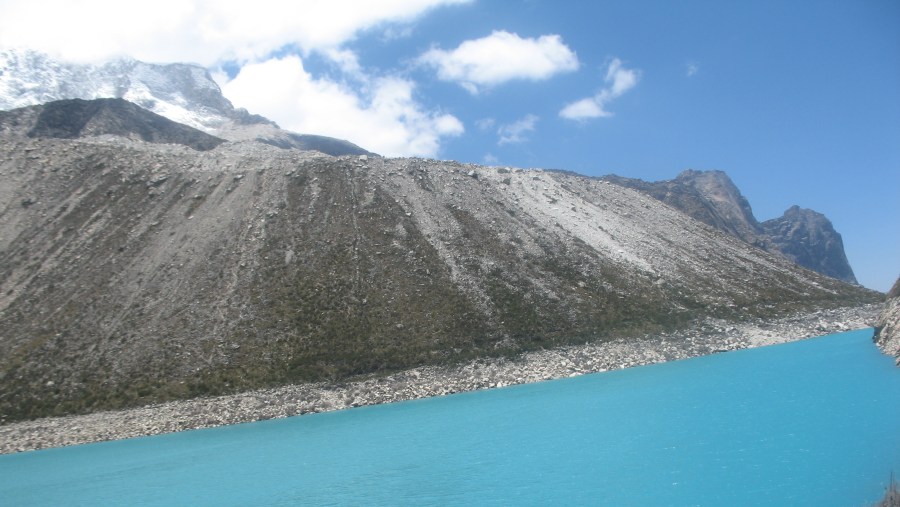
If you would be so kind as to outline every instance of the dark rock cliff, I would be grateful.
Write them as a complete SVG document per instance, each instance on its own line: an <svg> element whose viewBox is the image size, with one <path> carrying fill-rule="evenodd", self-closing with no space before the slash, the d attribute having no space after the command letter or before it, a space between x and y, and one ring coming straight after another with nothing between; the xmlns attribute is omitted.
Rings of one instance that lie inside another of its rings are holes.
<svg viewBox="0 0 900 507"><path fill-rule="evenodd" d="M856 284L856 279L845 254L841 236L834 228L831 222L822 214L809 209L803 209L797 206L792 206L779 218L763 222L762 227L774 247L787 257L800 265L831 277Z"/></svg>
<svg viewBox="0 0 900 507"><path fill-rule="evenodd" d="M172 121L122 99L103 99L87 100L73 99L50 102L46 104L22 108L7 112L0 111L0 131L9 135L24 134L32 138L55 138L70 139L93 136L109 135L155 143L181 144L197 150L210 150L226 141L198 130Z"/></svg>

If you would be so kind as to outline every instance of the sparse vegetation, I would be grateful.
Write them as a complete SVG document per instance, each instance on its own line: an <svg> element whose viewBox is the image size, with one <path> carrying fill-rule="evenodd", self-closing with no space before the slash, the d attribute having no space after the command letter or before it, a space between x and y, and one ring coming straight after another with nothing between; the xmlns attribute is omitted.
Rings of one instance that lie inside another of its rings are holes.
<svg viewBox="0 0 900 507"><path fill-rule="evenodd" d="M110 141L11 139L0 147L0 163L11 197L0 213L0 416L7 421L131 406L313 380L335 381L432 364L452 364L478 357L498 357L532 350L682 328L704 317L736 319L876 301L880 295L807 272L707 228L626 189L567 174L499 172L457 164L431 161L335 158L252 143L234 143L203 153L179 146Z"/></svg>

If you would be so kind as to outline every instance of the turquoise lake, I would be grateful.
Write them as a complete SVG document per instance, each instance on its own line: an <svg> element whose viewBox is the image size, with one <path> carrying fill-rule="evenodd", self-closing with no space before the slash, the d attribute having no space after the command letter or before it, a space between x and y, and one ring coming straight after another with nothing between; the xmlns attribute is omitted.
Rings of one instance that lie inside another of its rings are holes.
<svg viewBox="0 0 900 507"><path fill-rule="evenodd" d="M0 456L0 506L121 505L541 505L866 506L880 500L892 472L900 476L900 370L872 344L872 330L861 330L792 343L529 385L204 430Z"/></svg>

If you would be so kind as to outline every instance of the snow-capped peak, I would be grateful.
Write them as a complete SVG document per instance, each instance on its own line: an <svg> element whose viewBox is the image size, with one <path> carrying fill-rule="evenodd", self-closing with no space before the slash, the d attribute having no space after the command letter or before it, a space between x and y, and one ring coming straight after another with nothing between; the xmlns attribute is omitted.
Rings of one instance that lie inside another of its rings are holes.
<svg viewBox="0 0 900 507"><path fill-rule="evenodd" d="M241 115L222 94L219 87L204 67L187 64L173 64L161 65L144 63L130 58L121 58L101 64L81 64L64 62L32 50L0 50L0 111L65 99L122 98L175 121L209 132L218 130Z"/></svg>

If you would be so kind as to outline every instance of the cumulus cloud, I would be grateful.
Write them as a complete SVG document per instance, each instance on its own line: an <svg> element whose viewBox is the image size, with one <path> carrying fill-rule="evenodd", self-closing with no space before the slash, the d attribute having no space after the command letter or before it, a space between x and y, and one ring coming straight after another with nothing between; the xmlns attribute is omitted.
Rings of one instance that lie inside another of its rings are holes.
<svg viewBox="0 0 900 507"><path fill-rule="evenodd" d="M626 69L617 57L610 62L604 80L606 86L593 96L573 102L565 106L559 113L561 117L573 120L585 120L593 118L612 116L613 113L606 110L606 106L611 102L636 86L640 78L640 71L635 69Z"/></svg>
<svg viewBox="0 0 900 507"><path fill-rule="evenodd" d="M472 0L299 0L288 2L277 0L257 0L253 2L234 0L156 0L152 2L129 2L127 6L116 0L4 0L0 5L0 47L28 47L73 61L97 61L124 54L149 62L192 62L211 67L222 61L246 62L263 59L278 49L291 45L307 52L339 47L362 31L378 26L409 23L430 9L443 5L465 3Z"/></svg>
<svg viewBox="0 0 900 507"><path fill-rule="evenodd" d="M582 99L567 105L561 110L560 115L565 118L572 119L583 119L609 116L612 114L602 109L602 106L594 96L588 98Z"/></svg>
<svg viewBox="0 0 900 507"><path fill-rule="evenodd" d="M160 0L127 4L111 0L0 0L0 48L24 47L45 52L60 59L78 62L97 62L124 55L148 62L192 62L208 67L225 94L235 105L270 118L288 130L343 138L384 155L436 155L443 139L463 133L463 125L455 116L423 107L414 97L415 83L382 71L377 78L367 73L347 43L366 30L380 30L387 34L403 35L417 18L439 6L467 3L473 0L300 0L285 2L278 0ZM303 59L313 52L333 62L342 75L331 80L313 76L303 68ZM298 56L284 57L287 52Z"/></svg>
<svg viewBox="0 0 900 507"><path fill-rule="evenodd" d="M477 93L479 88L490 87L512 80L520 79L537 81L547 79L558 73L578 70L579 63L575 53L565 45L559 35L545 35L538 38L522 38L516 34L503 31L494 31L491 35L478 39L465 41L452 51L434 48L421 55L419 59L420 63L436 68L438 77L443 80L457 82L472 94Z"/></svg>
<svg viewBox="0 0 900 507"><path fill-rule="evenodd" d="M443 138L461 135L465 131L462 123L450 114L426 110L413 98L414 82L395 77L372 78L361 76L366 82L365 90L360 92L344 84L313 77L304 68L300 56L293 55L245 65L234 79L224 84L223 93L236 105L272 119L284 128L295 132L320 134L349 140L369 150L388 156L436 156Z"/></svg>
<svg viewBox="0 0 900 507"><path fill-rule="evenodd" d="M529 114L524 117L512 123L501 126L498 130L499 140L498 145L521 143L527 140L526 134L534 131L539 118L535 115Z"/></svg>

